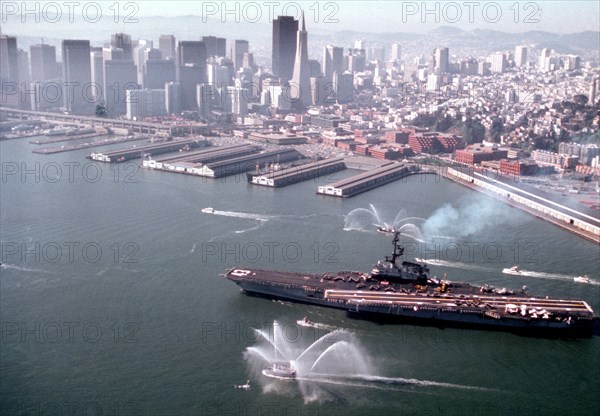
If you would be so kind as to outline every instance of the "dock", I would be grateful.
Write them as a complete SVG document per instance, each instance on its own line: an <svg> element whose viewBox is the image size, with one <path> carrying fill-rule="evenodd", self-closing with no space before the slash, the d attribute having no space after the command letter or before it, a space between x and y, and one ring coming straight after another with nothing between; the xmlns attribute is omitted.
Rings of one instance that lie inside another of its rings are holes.
<svg viewBox="0 0 600 416"><path fill-rule="evenodd" d="M301 153L294 149L278 149L274 150L270 150L255 154L251 154L208 164L202 166L201 170L198 175L216 178L245 173L252 170L255 166L267 163L271 164L276 163L285 163L299 160L305 157Z"/></svg>
<svg viewBox="0 0 600 416"><path fill-rule="evenodd" d="M43 154L52 154L91 148L117 144L134 141L144 140L148 140L151 138L146 136L142 137L130 137L114 136L89 142L71 144L32 150L32 153Z"/></svg>
<svg viewBox="0 0 600 416"><path fill-rule="evenodd" d="M339 181L331 185L318 186L317 194L346 198L351 197L402 178L412 174L418 173L419 169L417 165L408 166L402 163L395 162L391 162L373 170L367 171Z"/></svg>
<svg viewBox="0 0 600 416"><path fill-rule="evenodd" d="M159 170L199 175L202 170L202 166L208 163L212 163L241 156L258 153L261 149L260 147L247 144L236 144L236 145L213 147L206 149L183 153L185 154L170 155L155 159L143 160L143 167Z"/></svg>
<svg viewBox="0 0 600 416"><path fill-rule="evenodd" d="M188 140L176 140L163 143L112 151L105 153L93 153L87 158L97 161L112 163L118 163L133 159L139 158L142 156L149 156L192 149L202 146L207 146L209 142L202 140L186 139Z"/></svg>
<svg viewBox="0 0 600 416"><path fill-rule="evenodd" d="M272 187L281 187L307 180L319 177L347 169L343 157L317 161L298 166L287 168L261 175L253 175L250 183L257 185Z"/></svg>

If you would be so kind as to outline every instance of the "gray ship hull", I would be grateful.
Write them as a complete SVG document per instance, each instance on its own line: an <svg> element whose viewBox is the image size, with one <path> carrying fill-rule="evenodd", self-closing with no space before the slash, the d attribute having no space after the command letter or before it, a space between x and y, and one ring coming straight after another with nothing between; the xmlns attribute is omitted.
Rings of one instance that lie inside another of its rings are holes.
<svg viewBox="0 0 600 416"><path fill-rule="evenodd" d="M528 332L571 332L592 333L598 325L598 319L586 302L579 300L540 298L532 297L524 293L497 293L467 284L449 284L449 290L442 294L438 287L423 288L412 283L399 283L386 285L385 291L379 284L371 285L372 278L360 272L342 272L319 275L248 269L232 269L224 275L238 285L246 294L346 310L351 317L383 321L409 322L423 325L480 327Z"/></svg>

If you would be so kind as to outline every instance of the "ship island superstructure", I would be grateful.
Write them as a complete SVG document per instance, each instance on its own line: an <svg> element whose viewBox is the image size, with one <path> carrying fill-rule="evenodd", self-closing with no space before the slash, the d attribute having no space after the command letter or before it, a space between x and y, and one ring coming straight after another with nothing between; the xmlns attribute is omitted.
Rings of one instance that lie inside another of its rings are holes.
<svg viewBox="0 0 600 416"><path fill-rule="evenodd" d="M498 289L488 285L476 285L428 277L429 270L426 265L408 261L399 262L404 250L399 243L399 235L396 231L393 241L393 253L373 266L371 273L352 271L329 272L317 274L243 268L228 269L224 276L237 284L246 294L343 309L353 316L380 319L396 318L405 321L443 326L475 326L536 332L540 330L590 332L598 325L598 318L585 300L563 299L529 295L525 286L522 290Z"/></svg>

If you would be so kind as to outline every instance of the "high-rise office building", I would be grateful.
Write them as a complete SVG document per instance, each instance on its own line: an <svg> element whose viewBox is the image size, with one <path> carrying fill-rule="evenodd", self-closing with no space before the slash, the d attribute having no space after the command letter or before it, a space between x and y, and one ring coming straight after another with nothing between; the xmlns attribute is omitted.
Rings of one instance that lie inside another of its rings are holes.
<svg viewBox="0 0 600 416"><path fill-rule="evenodd" d="M57 69L56 52L56 47L44 44L38 44L30 46L31 77L32 81L43 81L56 79L58 75Z"/></svg>
<svg viewBox="0 0 600 416"><path fill-rule="evenodd" d="M239 70L243 65L243 60L244 54L249 52L249 45L248 41L236 39L231 41L231 47L230 56L233 62L235 71Z"/></svg>
<svg viewBox="0 0 600 416"><path fill-rule="evenodd" d="M202 65L206 65L207 55L207 51L205 43L201 41L179 41L177 49L177 61L178 65L193 64Z"/></svg>
<svg viewBox="0 0 600 416"><path fill-rule="evenodd" d="M525 65L527 61L527 55L528 51L527 47L523 46L516 46L515 51L515 65L520 67Z"/></svg>
<svg viewBox="0 0 600 416"><path fill-rule="evenodd" d="M130 35L123 33L112 34L111 41L111 46L115 47L123 50L123 59L128 60L133 60L133 47Z"/></svg>
<svg viewBox="0 0 600 416"><path fill-rule="evenodd" d="M396 62L400 62L401 60L401 47L400 43L394 43L392 44L391 55L391 60Z"/></svg>
<svg viewBox="0 0 600 416"><path fill-rule="evenodd" d="M552 53L551 49L547 48L543 48L540 54L540 56L538 62L538 66L540 70L547 71L551 71L552 61L551 55Z"/></svg>
<svg viewBox="0 0 600 416"><path fill-rule="evenodd" d="M18 57L17 38L15 37L4 35L0 35L0 81L18 83L19 81L18 75L19 71L18 64Z"/></svg>
<svg viewBox="0 0 600 416"><path fill-rule="evenodd" d="M310 90L310 72L308 55L307 34L304 15L302 13L301 22L301 29L298 30L297 35L296 54L294 64L294 69L292 79L290 83L292 95L292 98L300 100L304 107L308 107L312 103L312 98Z"/></svg>
<svg viewBox="0 0 600 416"><path fill-rule="evenodd" d="M329 45L324 48L323 57L323 71L325 82L333 82L333 74L335 71L339 72L343 72L344 68L344 63L343 48Z"/></svg>
<svg viewBox="0 0 600 416"><path fill-rule="evenodd" d="M449 72L449 48L436 48L433 53L433 70L436 74L440 74Z"/></svg>
<svg viewBox="0 0 600 416"><path fill-rule="evenodd" d="M334 83L335 96L338 103L342 104L351 102L354 98L354 85L353 87L354 78L352 73L348 71L341 73L343 72L334 72L333 85Z"/></svg>
<svg viewBox="0 0 600 416"><path fill-rule="evenodd" d="M18 60L18 75L20 84L28 83L31 81L30 72L30 65L29 56L28 52L24 50L19 48L17 52Z"/></svg>
<svg viewBox="0 0 600 416"><path fill-rule="evenodd" d="M347 58L347 67L349 71L353 73L356 72L360 72L364 71L365 66L366 62L366 57L364 49L350 49Z"/></svg>
<svg viewBox="0 0 600 416"><path fill-rule="evenodd" d="M207 50L207 56L209 57L213 56L217 56L226 57L226 40L227 39L213 36L204 36L201 40L205 43Z"/></svg>
<svg viewBox="0 0 600 416"><path fill-rule="evenodd" d="M292 78L294 67L294 61L296 53L296 48L298 25L298 21L291 16L280 16L273 20L272 56L272 74L284 81L288 81Z"/></svg>
<svg viewBox="0 0 600 416"><path fill-rule="evenodd" d="M197 85L205 82L205 77L206 65L202 66L198 64L189 64L189 63L178 67L178 76L177 80L180 85L180 111L197 111L198 105L196 98L196 91Z"/></svg>
<svg viewBox="0 0 600 416"><path fill-rule="evenodd" d="M131 120L135 119L139 120L145 117L154 117L163 116L166 114L165 91L164 89L133 89L126 91L126 117Z"/></svg>
<svg viewBox="0 0 600 416"><path fill-rule="evenodd" d="M89 115L95 112L94 88L90 85L91 79L90 44L89 40L62 40L62 47L63 73L63 88L64 110L72 114L85 115Z"/></svg>
<svg viewBox="0 0 600 416"><path fill-rule="evenodd" d="M104 86L103 91L107 114L111 117L125 115L127 110L126 103L126 90L138 89L137 76L137 70L132 60L124 60L109 60L104 62Z"/></svg>
<svg viewBox="0 0 600 416"><path fill-rule="evenodd" d="M139 40L137 44L133 49L133 61L136 66L137 70L137 76L138 84L142 85L143 81L143 75L144 65L147 58L147 52L153 48L153 42L149 40Z"/></svg>
<svg viewBox="0 0 600 416"><path fill-rule="evenodd" d="M146 60L143 70L143 85L145 89L164 89L164 85L167 83L176 81L176 68L174 60L152 60Z"/></svg>
<svg viewBox="0 0 600 416"><path fill-rule="evenodd" d="M162 53L163 59L175 59L176 55L176 38L172 35L161 35L159 38L159 49Z"/></svg>
<svg viewBox="0 0 600 416"><path fill-rule="evenodd" d="M166 109L168 114L180 114L181 88L179 82L170 82L165 84L165 99Z"/></svg>
<svg viewBox="0 0 600 416"><path fill-rule="evenodd" d="M103 52L102 48L91 48L90 56L91 66L91 80L93 84L92 93L94 96L95 100L99 102L103 97L104 68L104 63Z"/></svg>
<svg viewBox="0 0 600 416"><path fill-rule="evenodd" d="M500 73L500 74L505 72L507 66L507 62L506 55L502 52L496 52L492 55L491 64L491 71L494 73Z"/></svg>
<svg viewBox="0 0 600 416"><path fill-rule="evenodd" d="M124 53L122 49L111 46L106 47L102 48L103 58L104 61L113 60L124 60Z"/></svg>

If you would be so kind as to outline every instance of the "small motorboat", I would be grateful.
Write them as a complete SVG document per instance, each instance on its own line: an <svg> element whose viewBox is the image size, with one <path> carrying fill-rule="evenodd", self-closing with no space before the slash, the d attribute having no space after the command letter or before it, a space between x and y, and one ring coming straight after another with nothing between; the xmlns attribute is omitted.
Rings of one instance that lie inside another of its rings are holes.
<svg viewBox="0 0 600 416"><path fill-rule="evenodd" d="M234 388L238 389L249 390L251 387L250 382L248 379L245 384L236 384L235 383Z"/></svg>
<svg viewBox="0 0 600 416"><path fill-rule="evenodd" d="M573 278L574 282L578 283L582 283L589 284L590 282L590 281L589 277L585 276L579 276Z"/></svg>
<svg viewBox="0 0 600 416"><path fill-rule="evenodd" d="M517 265L515 265L510 268L507 268L503 269L503 273L507 274L518 275L522 275L522 273L520 269L519 269Z"/></svg>
<svg viewBox="0 0 600 416"><path fill-rule="evenodd" d="M215 211L215 209L211 207L206 207L201 210L201 212L206 213L213 214Z"/></svg>
<svg viewBox="0 0 600 416"><path fill-rule="evenodd" d="M306 317L305 317L302 319L297 321L297 324L301 326L308 327L312 327L316 324L312 322Z"/></svg>

